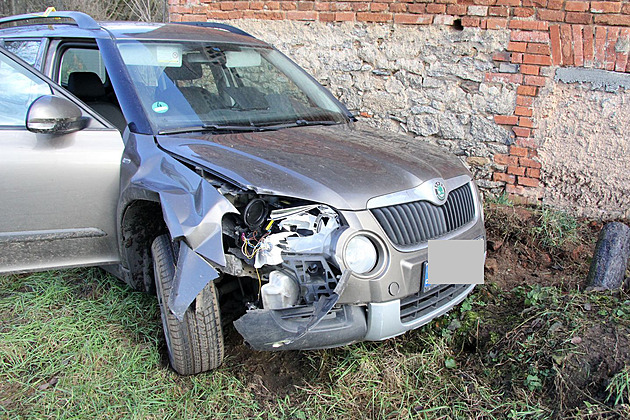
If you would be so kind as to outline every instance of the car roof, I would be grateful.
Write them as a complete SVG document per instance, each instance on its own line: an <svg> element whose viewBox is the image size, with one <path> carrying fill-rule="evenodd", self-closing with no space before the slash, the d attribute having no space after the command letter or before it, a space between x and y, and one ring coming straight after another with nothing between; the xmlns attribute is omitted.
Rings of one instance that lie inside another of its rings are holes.
<svg viewBox="0 0 630 420"><path fill-rule="evenodd" d="M78 12L55 12L45 16L33 14L16 16L0 19L0 37L39 38L43 37L56 38L127 39L150 40L187 41L196 41L245 44L260 46L269 46L264 42L259 40L239 29L226 24L210 22L155 23L124 21L95 21L88 15Z"/></svg>

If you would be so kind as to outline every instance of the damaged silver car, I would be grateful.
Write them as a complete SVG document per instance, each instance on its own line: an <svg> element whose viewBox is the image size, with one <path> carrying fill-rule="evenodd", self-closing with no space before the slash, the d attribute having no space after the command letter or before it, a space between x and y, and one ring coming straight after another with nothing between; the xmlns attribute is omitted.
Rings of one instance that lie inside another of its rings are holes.
<svg viewBox="0 0 630 420"><path fill-rule="evenodd" d="M475 286L470 284L431 284L427 264L429 239L485 240L481 202L470 173L456 157L434 146L392 133L358 129L350 112L301 68L271 46L235 28L220 23L157 24L130 22L98 22L79 12L56 12L45 15L23 15L0 19L0 127L3 137L0 159L0 273L95 265L101 266L136 289L157 293L171 364L180 374L193 374L218 367L223 357L223 328L231 322L251 347L262 350L310 349L334 347L365 340L383 340L417 328L461 302Z"/></svg>

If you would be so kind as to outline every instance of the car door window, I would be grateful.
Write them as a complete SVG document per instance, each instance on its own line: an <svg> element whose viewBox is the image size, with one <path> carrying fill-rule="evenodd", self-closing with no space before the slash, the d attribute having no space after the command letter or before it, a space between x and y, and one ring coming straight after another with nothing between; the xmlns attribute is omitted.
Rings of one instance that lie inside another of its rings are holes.
<svg viewBox="0 0 630 420"><path fill-rule="evenodd" d="M29 64L31 65L35 65L39 51L41 43L41 41L37 40L9 40L4 43L4 48L13 53Z"/></svg>
<svg viewBox="0 0 630 420"><path fill-rule="evenodd" d="M33 101L43 95L52 93L50 86L20 66L9 60L8 56L0 55L0 128L9 127L24 127L28 109Z"/></svg>
<svg viewBox="0 0 630 420"><path fill-rule="evenodd" d="M67 86L69 77L70 74L74 72L91 72L97 74L101 80L102 83L105 83L107 78L105 66L100 53L98 49L74 48L68 48L63 53L61 60L60 71L58 81L62 86Z"/></svg>

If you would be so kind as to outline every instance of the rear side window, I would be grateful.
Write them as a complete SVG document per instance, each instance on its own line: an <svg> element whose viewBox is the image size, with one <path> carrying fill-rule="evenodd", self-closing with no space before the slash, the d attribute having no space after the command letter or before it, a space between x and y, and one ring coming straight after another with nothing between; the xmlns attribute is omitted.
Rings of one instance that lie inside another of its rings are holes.
<svg viewBox="0 0 630 420"><path fill-rule="evenodd" d="M34 75L16 63L10 60L7 56L0 54L0 128L5 127L24 127L28 109L33 101L43 95L52 93L50 86L45 82Z"/></svg>
<svg viewBox="0 0 630 420"><path fill-rule="evenodd" d="M37 40L13 40L15 41L7 40L4 45L7 50L13 53L29 64L31 65L35 65L38 55L41 43L41 41Z"/></svg>
<svg viewBox="0 0 630 420"><path fill-rule="evenodd" d="M104 84L106 80L106 70L100 53L98 49L75 48L69 48L65 50L61 59L60 72L58 82L64 86L66 86L68 82L69 74L76 72L89 72L96 73Z"/></svg>

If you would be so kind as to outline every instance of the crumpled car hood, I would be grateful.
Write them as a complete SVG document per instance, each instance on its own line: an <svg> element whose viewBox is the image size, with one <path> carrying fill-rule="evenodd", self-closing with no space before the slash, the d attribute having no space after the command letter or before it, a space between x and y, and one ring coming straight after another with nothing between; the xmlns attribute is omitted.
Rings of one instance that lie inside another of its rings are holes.
<svg viewBox="0 0 630 420"><path fill-rule="evenodd" d="M157 136L159 146L171 153L200 166L242 187L250 188L261 194L272 194L303 199L328 205L341 210L364 210L368 200L373 197L413 188L430 179L441 178L445 179L464 174L470 175L458 158L436 146L401 135L382 131L359 130L347 125L334 126L317 126L288 128L275 131L222 134L197 133Z"/></svg>

